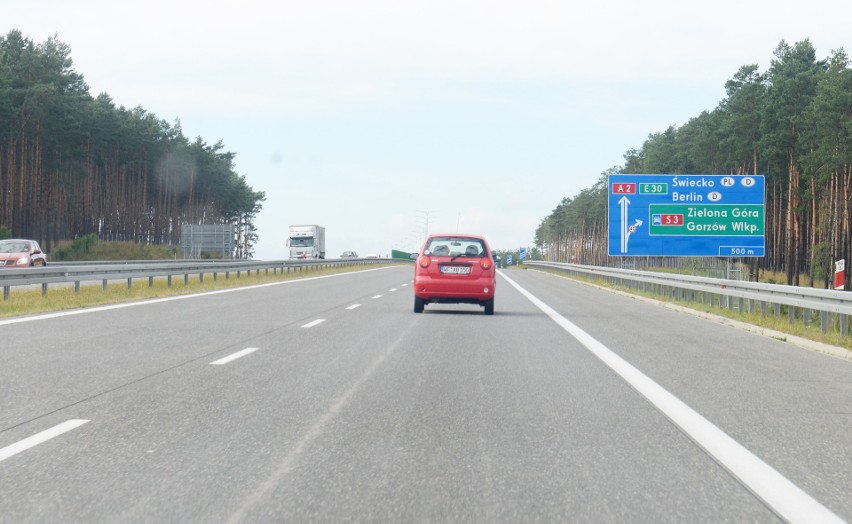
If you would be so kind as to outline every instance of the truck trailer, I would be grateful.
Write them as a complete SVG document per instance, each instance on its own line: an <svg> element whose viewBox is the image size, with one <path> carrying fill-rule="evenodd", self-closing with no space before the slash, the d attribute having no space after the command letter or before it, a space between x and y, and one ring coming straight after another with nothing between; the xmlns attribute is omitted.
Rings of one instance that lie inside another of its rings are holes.
<svg viewBox="0 0 852 524"><path fill-rule="evenodd" d="M289 229L289 238L287 243L289 248L289 259L324 259L326 255L325 242L325 228L318 225L291 225Z"/></svg>

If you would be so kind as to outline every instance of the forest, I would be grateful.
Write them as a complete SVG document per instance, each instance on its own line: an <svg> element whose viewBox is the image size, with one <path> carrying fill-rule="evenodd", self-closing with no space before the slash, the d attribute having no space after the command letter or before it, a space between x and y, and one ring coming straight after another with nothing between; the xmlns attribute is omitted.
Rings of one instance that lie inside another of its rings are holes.
<svg viewBox="0 0 852 524"><path fill-rule="evenodd" d="M624 154L624 165L609 168L595 184L572 198L563 198L551 214L542 220L535 233L535 245L549 260L607 266L618 262L607 255L607 177L611 174L690 174L764 175L766 183L765 208L765 256L747 260L753 276L764 270L784 274L788 285L827 285L834 261L852 256L852 202L852 71L844 49L834 50L826 59L820 59L808 38L793 45L781 40L766 72L755 65L743 65L725 85L726 96L713 111L705 111L680 126L671 126L662 132L651 133L640 149L631 149Z"/></svg>
<svg viewBox="0 0 852 524"><path fill-rule="evenodd" d="M105 92L92 97L82 75L74 70L70 47L54 36L38 44L14 30L0 37L0 230L12 236L38 240L48 253L58 243L92 234L105 241L118 240L154 245L165 244L178 245L183 224L231 224L237 233L235 258L250 258L258 237L254 223L266 195L261 191L254 191L234 169L234 153L226 151L221 141L209 145L200 136L193 141L184 136L178 119L171 125L145 109L118 107Z"/></svg>

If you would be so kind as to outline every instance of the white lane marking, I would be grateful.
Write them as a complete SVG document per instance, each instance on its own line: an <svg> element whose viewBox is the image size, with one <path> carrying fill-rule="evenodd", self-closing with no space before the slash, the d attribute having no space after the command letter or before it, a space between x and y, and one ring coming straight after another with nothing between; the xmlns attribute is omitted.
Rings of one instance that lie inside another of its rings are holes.
<svg viewBox="0 0 852 524"><path fill-rule="evenodd" d="M326 320L327 319L317 319L313 321L301 326L303 328L310 328L320 324Z"/></svg>
<svg viewBox="0 0 852 524"><path fill-rule="evenodd" d="M397 288L392 288L388 291L393 292L397 291Z"/></svg>
<svg viewBox="0 0 852 524"><path fill-rule="evenodd" d="M409 283L406 283L402 284L402 287L406 287L408 284Z"/></svg>
<svg viewBox="0 0 852 524"><path fill-rule="evenodd" d="M0 320L0 326L40 320L47 320L62 317L92 313L161 303L209 296L227 293L238 292L282 285L291 285L314 280L347 276L353 275L365 272L379 271L396 268L401 266L388 266L378 268L368 269L360 271L342 273L312 277L239 287L193 294L184 295L111 305L37 315L12 319Z"/></svg>
<svg viewBox="0 0 852 524"><path fill-rule="evenodd" d="M16 443L0 449L0 462L17 454L74 429L90 421L89 420L79 419L72 419L24 439Z"/></svg>
<svg viewBox="0 0 852 524"><path fill-rule="evenodd" d="M374 296L373 295L372 299L377 299L382 297L384 295L380 294L379 294Z"/></svg>
<svg viewBox="0 0 852 524"><path fill-rule="evenodd" d="M530 293L508 277L501 273L504 279L561 327L580 342L592 353L642 395L708 453L720 464L741 481L743 485L777 512L781 518L790 522L843 522L840 518L706 419L612 351Z"/></svg>
<svg viewBox="0 0 852 524"><path fill-rule="evenodd" d="M223 365L259 350L256 346L247 348L217 360L210 363L212 365Z"/></svg>
<svg viewBox="0 0 852 524"><path fill-rule="evenodd" d="M352 310L357 308L361 306L361 304L354 304L346 308L346 310Z"/></svg>

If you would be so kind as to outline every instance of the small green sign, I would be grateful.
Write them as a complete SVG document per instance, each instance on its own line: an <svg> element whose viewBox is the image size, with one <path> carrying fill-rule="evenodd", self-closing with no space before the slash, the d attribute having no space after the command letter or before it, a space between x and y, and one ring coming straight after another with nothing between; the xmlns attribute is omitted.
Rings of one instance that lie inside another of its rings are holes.
<svg viewBox="0 0 852 524"><path fill-rule="evenodd" d="M650 235L697 236L762 236L764 232L764 206L753 204L651 204L649 207L651 222L649 230Z"/></svg>
<svg viewBox="0 0 852 524"><path fill-rule="evenodd" d="M664 195L668 194L668 183L639 183L639 194L644 195Z"/></svg>

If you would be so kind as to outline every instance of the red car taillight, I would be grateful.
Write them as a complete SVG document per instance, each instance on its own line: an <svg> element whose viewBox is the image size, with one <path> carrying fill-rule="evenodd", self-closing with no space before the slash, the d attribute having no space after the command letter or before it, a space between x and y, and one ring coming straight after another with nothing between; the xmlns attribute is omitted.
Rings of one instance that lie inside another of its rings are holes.
<svg viewBox="0 0 852 524"><path fill-rule="evenodd" d="M430 265L431 261L430 257L424 255L420 257L419 262L420 266L424 268L426 268Z"/></svg>
<svg viewBox="0 0 852 524"><path fill-rule="evenodd" d="M490 259L488 258L482 258L480 261L480 265L483 270L486 270L492 267L492 263Z"/></svg>

